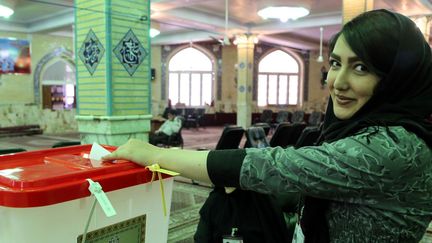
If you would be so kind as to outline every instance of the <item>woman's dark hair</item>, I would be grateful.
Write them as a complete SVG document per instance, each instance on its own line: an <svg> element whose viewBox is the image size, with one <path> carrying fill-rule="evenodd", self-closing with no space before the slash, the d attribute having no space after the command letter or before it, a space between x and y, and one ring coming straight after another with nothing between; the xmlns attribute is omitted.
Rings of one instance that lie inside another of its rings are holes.
<svg viewBox="0 0 432 243"><path fill-rule="evenodd" d="M334 47L339 36L343 35L352 50L365 64L372 72L383 78L390 72L393 62L398 50L399 38L399 34L396 30L399 28L393 15L388 12L366 12L346 24L339 33L338 33L330 40L330 51L333 51Z"/></svg>
<svg viewBox="0 0 432 243"><path fill-rule="evenodd" d="M344 25L341 31L336 34L330 41L329 46L330 52L332 52L339 37L342 35L354 53L363 61L370 71L378 75L381 79L376 93L387 98L394 98L388 101L393 102L405 96L406 98L418 96L421 89L413 85L412 81L425 83L421 79L429 75L424 73L424 67L430 56L430 48L422 34L413 21L406 17L400 14L381 9L367 12L361 14Z"/></svg>

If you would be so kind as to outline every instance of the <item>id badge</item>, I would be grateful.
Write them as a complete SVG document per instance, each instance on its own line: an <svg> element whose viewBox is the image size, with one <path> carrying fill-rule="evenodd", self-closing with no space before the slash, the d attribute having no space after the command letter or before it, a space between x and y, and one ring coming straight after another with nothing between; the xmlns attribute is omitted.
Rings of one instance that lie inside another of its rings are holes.
<svg viewBox="0 0 432 243"><path fill-rule="evenodd" d="M243 243L243 238L239 236L223 236L223 240L222 243Z"/></svg>
<svg viewBox="0 0 432 243"><path fill-rule="evenodd" d="M237 235L238 230L239 229L234 227L234 228L231 229L231 235L223 235L223 239L222 243L243 243L243 238L241 236Z"/></svg>
<svg viewBox="0 0 432 243"><path fill-rule="evenodd" d="M304 235L302 231L301 227L299 223L296 223L296 225L292 241L292 243L304 243Z"/></svg>

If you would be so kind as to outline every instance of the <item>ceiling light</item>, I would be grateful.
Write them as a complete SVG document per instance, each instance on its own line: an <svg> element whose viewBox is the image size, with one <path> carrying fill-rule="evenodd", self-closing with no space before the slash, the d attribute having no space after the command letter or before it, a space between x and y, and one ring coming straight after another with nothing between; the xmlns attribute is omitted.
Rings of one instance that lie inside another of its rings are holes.
<svg viewBox="0 0 432 243"><path fill-rule="evenodd" d="M9 18L14 12L15 11L11 8L4 5L0 4L0 17Z"/></svg>
<svg viewBox="0 0 432 243"><path fill-rule="evenodd" d="M12 15L14 14L15 0L0 0L0 17L8 18Z"/></svg>
<svg viewBox="0 0 432 243"><path fill-rule="evenodd" d="M152 38L160 34L160 31L159 30L154 28L150 28L150 38Z"/></svg>
<svg viewBox="0 0 432 243"><path fill-rule="evenodd" d="M282 7L267 7L258 11L258 15L262 17L264 19L275 18L280 19L281 22L286 22L290 19L296 20L297 19L305 16L309 14L309 10L303 7L284 7L280 6Z"/></svg>

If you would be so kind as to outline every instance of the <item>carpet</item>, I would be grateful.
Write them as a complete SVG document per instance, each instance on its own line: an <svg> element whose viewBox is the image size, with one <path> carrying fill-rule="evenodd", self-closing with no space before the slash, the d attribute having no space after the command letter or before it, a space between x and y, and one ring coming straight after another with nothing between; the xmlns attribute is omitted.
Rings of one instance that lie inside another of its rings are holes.
<svg viewBox="0 0 432 243"><path fill-rule="evenodd" d="M209 193L212 189L210 187L197 185L186 182L178 181L187 179L177 178L174 182L169 226L168 237L168 242L171 243L177 242L186 243L193 242L193 238L199 219L199 211L203 204L207 198Z"/></svg>

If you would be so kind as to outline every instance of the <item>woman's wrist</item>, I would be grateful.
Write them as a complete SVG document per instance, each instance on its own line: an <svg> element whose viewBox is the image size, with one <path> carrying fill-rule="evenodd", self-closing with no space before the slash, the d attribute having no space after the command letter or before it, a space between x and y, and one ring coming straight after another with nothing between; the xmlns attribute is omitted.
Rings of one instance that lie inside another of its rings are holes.
<svg viewBox="0 0 432 243"><path fill-rule="evenodd" d="M152 146L152 148L150 157L150 161L146 162L149 163L153 164L157 163L159 164L163 163L164 151L164 150L168 150L166 149L155 146Z"/></svg>

